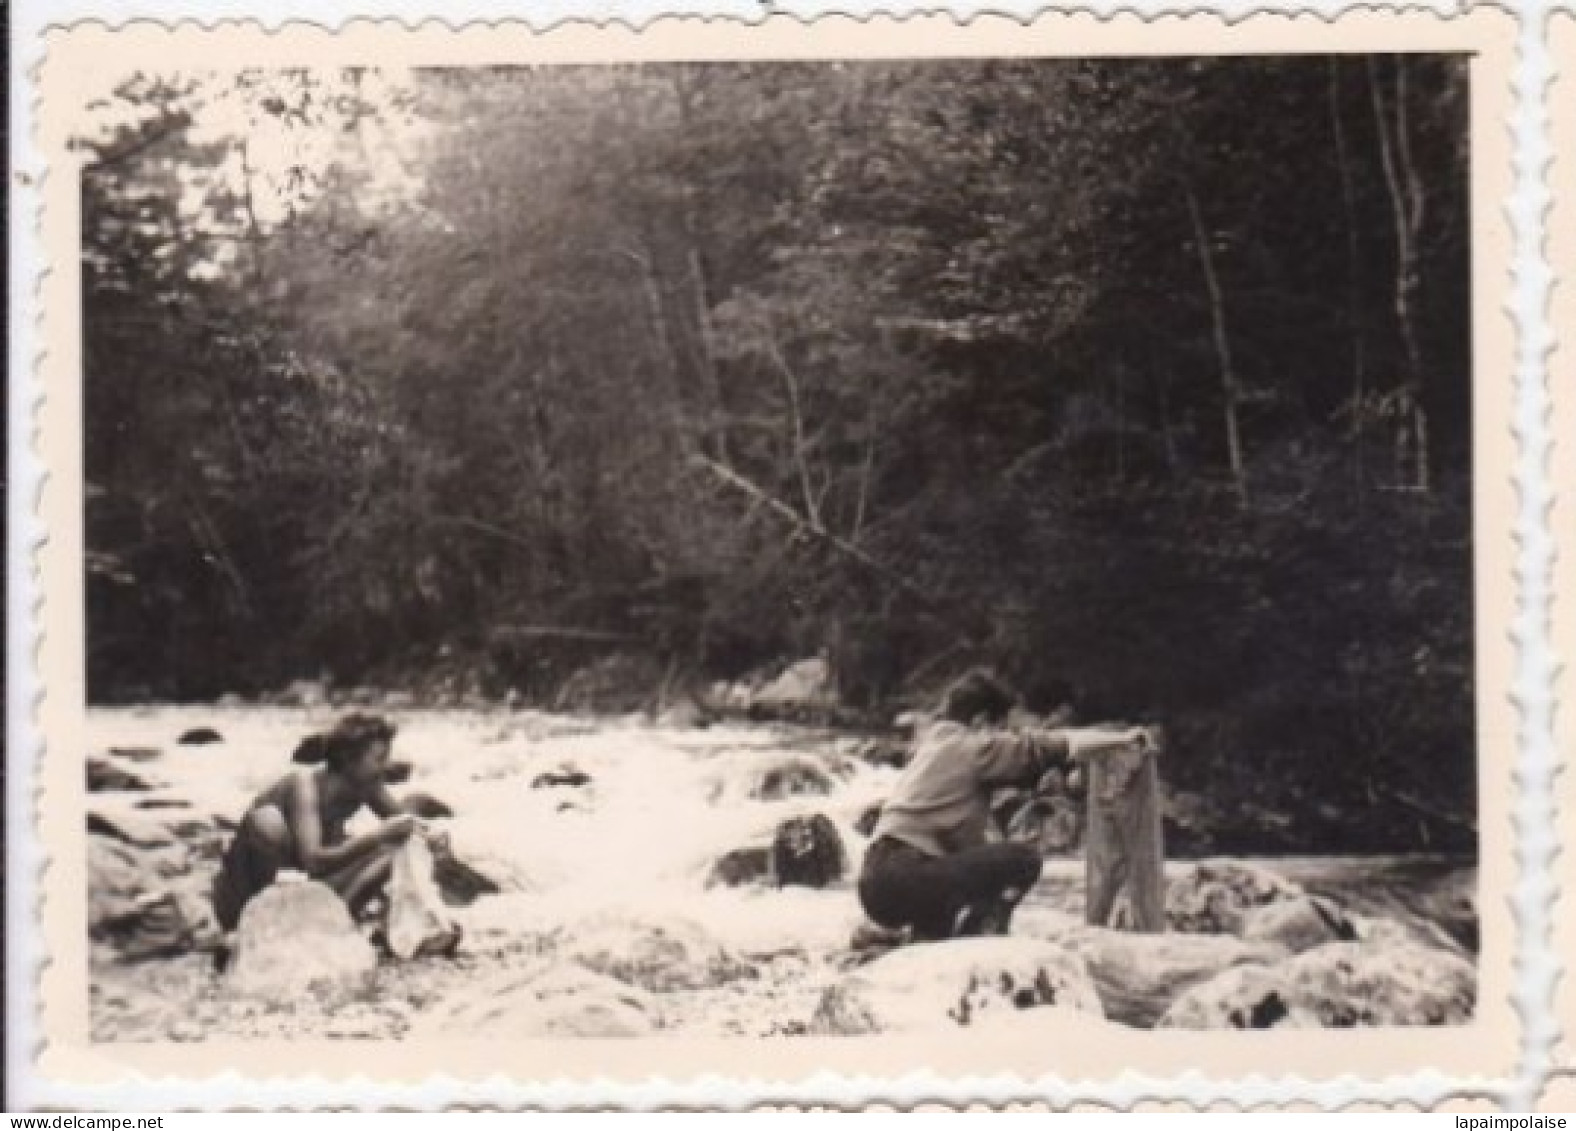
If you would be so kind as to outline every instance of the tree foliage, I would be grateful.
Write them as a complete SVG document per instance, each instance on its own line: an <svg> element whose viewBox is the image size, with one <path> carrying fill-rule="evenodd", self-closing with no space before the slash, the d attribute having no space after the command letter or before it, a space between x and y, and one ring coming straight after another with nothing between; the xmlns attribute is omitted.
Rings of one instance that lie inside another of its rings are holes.
<svg viewBox="0 0 1576 1131"><path fill-rule="evenodd" d="M83 142L90 683L95 698L201 697L322 673L341 683L410 684L457 666L490 691L547 695L567 671L529 629L565 628L695 677L722 678L817 650L830 656L851 704L890 706L978 659L1002 666L1038 704L1167 721L1174 741L1173 785L1208 797L1248 842L1297 844L1326 833L1378 847L1453 842L1473 812L1466 62L1453 57L1410 56L515 68L423 72L372 95L365 73L133 78L116 89L114 126ZM252 130L203 130L221 107L302 143L310 161L260 160Z"/></svg>

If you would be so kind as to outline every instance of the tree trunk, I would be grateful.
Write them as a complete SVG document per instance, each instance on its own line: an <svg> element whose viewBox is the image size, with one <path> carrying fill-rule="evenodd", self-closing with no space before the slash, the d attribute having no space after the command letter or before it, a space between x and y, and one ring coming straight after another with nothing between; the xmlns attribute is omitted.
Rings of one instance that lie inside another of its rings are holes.
<svg viewBox="0 0 1576 1131"><path fill-rule="evenodd" d="M1347 290L1346 326L1351 348L1351 401L1353 416L1353 469L1354 483L1360 506L1365 478L1363 424L1367 398L1366 352L1362 316L1359 236L1356 219L1356 196L1341 100L1340 59L1332 58L1329 65L1329 108L1336 157L1341 186L1345 226Z"/></svg>
<svg viewBox="0 0 1576 1131"><path fill-rule="evenodd" d="M701 455L691 456L692 465L705 469L722 481L785 520L799 533L810 535L849 558L859 563L900 590L919 600L926 607L939 610L955 606L946 604L913 581L851 542L828 530L817 521L806 518L786 503L776 498L729 467Z"/></svg>
<svg viewBox="0 0 1576 1131"><path fill-rule="evenodd" d="M705 207L702 200L697 208L697 189L687 180L680 191L680 218L686 245L689 286L698 341L697 364L713 401L709 414L716 456L725 463L730 461L727 427L720 370L717 362L715 336L711 320L712 290L703 252L698 212ZM694 94L684 67L673 70L673 87L679 124L684 137L693 136Z"/></svg>
<svg viewBox="0 0 1576 1131"><path fill-rule="evenodd" d="M1239 418L1240 390L1234 367L1225 315L1225 306L1207 230L1195 192L1189 187L1184 190L1210 305L1213 338L1219 366L1223 393L1224 419L1230 470L1239 497L1245 502L1248 496Z"/></svg>
<svg viewBox="0 0 1576 1131"><path fill-rule="evenodd" d="M812 525L821 526L821 519L818 496L814 489L808 461L808 441L805 427L798 379L776 340L774 329L767 327L766 336L768 352L784 383L790 415L790 442L795 470L801 490L806 514Z"/></svg>
<svg viewBox="0 0 1576 1131"><path fill-rule="evenodd" d="M1398 393L1398 410L1402 418L1397 437L1398 478L1402 484L1424 492L1429 491L1430 481L1427 420L1422 400L1423 361L1416 325L1415 303L1419 286L1418 245L1426 208L1426 190L1413 156L1407 107L1408 93L1406 59L1396 59L1393 106L1388 106L1383 80L1377 63L1371 56L1367 64L1381 160L1391 205L1396 251L1393 308L1402 349L1404 373ZM1410 477L1405 464L1411 462Z"/></svg>
<svg viewBox="0 0 1576 1131"><path fill-rule="evenodd" d="M663 298L663 289L657 274L655 259L656 254L654 241L647 240L643 254L631 254L631 258L637 261L641 271L645 304L650 325L650 336L657 353L657 362L664 379L674 431L679 443L687 451L689 447L683 401L679 378L679 363L670 332L666 305Z"/></svg>

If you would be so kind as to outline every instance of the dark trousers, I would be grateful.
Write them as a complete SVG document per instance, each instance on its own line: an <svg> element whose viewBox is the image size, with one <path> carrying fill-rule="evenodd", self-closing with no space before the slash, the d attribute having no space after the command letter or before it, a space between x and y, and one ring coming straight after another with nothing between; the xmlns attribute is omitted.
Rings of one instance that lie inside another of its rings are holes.
<svg viewBox="0 0 1576 1131"><path fill-rule="evenodd" d="M1002 933L1017 903L1039 878L1043 863L1038 851L1020 844L1003 843L989 844L937 858L892 837L882 837L868 848L857 888L862 906L871 919L887 928L912 927L916 939L937 940L964 934Z"/></svg>

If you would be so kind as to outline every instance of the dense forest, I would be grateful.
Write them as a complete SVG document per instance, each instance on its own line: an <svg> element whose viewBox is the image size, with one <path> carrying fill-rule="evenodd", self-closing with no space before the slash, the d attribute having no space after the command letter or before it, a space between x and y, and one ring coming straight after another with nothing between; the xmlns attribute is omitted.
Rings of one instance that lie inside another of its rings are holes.
<svg viewBox="0 0 1576 1131"><path fill-rule="evenodd" d="M614 661L645 697L824 655L848 710L883 719L973 662L995 664L1040 708L1166 724L1168 783L1208 808L1220 845L1361 850L1468 848L1475 842L1470 476L1471 362L1466 59L1437 56L800 63L130 76L92 106L82 135L89 689L96 703L266 695L296 679L550 704L577 671Z"/></svg>

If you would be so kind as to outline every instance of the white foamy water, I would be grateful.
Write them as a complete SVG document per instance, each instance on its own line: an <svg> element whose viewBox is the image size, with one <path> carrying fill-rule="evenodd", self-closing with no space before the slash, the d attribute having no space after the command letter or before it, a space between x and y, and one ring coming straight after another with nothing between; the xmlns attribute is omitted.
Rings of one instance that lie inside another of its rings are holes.
<svg viewBox="0 0 1576 1131"><path fill-rule="evenodd" d="M449 832L458 853L511 889L501 896L484 898L464 913L468 924L484 932L545 930L608 911L655 918L682 916L705 926L727 944L751 951L773 951L790 944L824 951L844 944L861 916L846 883L828 891L707 888L706 879L717 858L736 848L767 844L778 823L794 815L823 811L839 826L854 869L865 842L851 827L864 806L883 797L896 771L867 765L846 755L847 742L814 733L725 724L702 730L658 727L638 717L594 720L499 710L390 712L398 728L393 757L413 763L412 777L393 792L426 791L452 807L456 816L432 824ZM94 710L89 717L90 753L128 747L158 748L159 756L130 766L166 797L188 801L196 812L236 819L259 791L293 768L289 756L302 737L331 725L339 713L322 709L157 707ZM768 769L799 761L824 767L833 792L762 801L750 795ZM572 768L590 776L587 785L532 787L538 776ZM214 726L225 741L207 746L179 746L180 733L198 726ZM351 827L371 825L365 813Z"/></svg>

